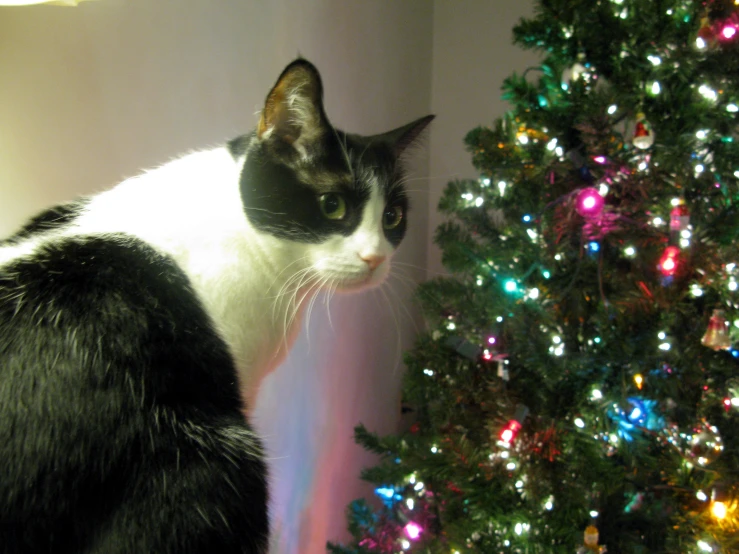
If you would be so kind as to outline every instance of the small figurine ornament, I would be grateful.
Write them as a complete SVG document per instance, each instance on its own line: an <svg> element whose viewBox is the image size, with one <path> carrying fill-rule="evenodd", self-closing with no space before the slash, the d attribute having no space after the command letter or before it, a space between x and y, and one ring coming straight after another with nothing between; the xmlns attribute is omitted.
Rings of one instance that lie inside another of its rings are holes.
<svg viewBox="0 0 739 554"><path fill-rule="evenodd" d="M598 529L594 526L591 525L586 528L584 534L584 545L578 549L577 554L584 554L597 553L601 554L607 552L607 547L598 545L599 535Z"/></svg>
<svg viewBox="0 0 739 554"><path fill-rule="evenodd" d="M720 350L728 350L731 346L731 341L729 333L729 325L725 317L723 309L714 309L711 317L709 321L708 327L701 341L702 345L717 351Z"/></svg>
<svg viewBox="0 0 739 554"><path fill-rule="evenodd" d="M636 117L636 122L632 142L634 146L642 150L650 148L654 143L655 139L655 135L651 125L643 113L638 113Z"/></svg>

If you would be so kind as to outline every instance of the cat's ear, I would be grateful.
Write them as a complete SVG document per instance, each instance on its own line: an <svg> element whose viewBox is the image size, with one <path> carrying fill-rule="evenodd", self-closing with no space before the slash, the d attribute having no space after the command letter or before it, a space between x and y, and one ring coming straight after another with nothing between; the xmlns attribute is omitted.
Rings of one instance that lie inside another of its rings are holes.
<svg viewBox="0 0 739 554"><path fill-rule="evenodd" d="M435 118L435 115L427 115L398 128L385 133L381 135L382 139L392 145L394 152L397 157L401 156L405 151L417 141L430 122Z"/></svg>
<svg viewBox="0 0 739 554"><path fill-rule="evenodd" d="M258 139L276 139L292 146L304 156L308 155L310 144L320 138L328 128L328 122L323 109L323 89L320 76L316 68L309 62L303 59L297 59L285 68L267 97L257 129Z"/></svg>

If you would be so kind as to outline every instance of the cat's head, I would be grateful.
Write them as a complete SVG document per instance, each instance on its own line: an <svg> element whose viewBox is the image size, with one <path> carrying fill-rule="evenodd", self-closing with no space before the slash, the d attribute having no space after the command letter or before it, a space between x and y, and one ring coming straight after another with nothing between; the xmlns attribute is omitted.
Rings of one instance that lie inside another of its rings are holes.
<svg viewBox="0 0 739 554"><path fill-rule="evenodd" d="M427 116L383 134L368 136L349 134L334 128L329 122L323 107L323 90L318 70L306 60L298 59L286 67L267 97L257 129L248 149L240 184L246 217L257 230L298 246L292 250L305 259L295 261L293 271L306 267L318 277L341 289L356 289L378 284L384 280L389 270L389 260L405 235L408 219L408 199L403 183L401 157L434 117Z"/></svg>

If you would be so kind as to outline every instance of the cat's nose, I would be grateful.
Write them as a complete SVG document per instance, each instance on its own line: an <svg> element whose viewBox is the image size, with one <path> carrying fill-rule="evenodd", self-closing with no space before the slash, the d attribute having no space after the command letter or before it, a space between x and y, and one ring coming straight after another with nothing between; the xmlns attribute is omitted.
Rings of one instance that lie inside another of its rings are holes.
<svg viewBox="0 0 739 554"><path fill-rule="evenodd" d="M370 270L373 271L387 258L383 255L373 254L363 254L365 255L360 254L360 258L367 263Z"/></svg>

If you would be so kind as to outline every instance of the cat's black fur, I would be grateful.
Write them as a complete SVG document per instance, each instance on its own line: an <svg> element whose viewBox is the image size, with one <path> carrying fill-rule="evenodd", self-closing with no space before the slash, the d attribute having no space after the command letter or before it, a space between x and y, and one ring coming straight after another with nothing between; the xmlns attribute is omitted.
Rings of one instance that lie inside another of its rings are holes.
<svg viewBox="0 0 739 554"><path fill-rule="evenodd" d="M43 242L31 255L20 255L0 264L0 554L264 554L268 540L267 486L261 444L246 422L234 359L182 268L175 261L133 235L108 233L100 236L74 234ZM332 129L307 145L311 155L300 160L288 146L301 137L290 119L274 127L292 135L258 143L256 133L270 133L265 119L282 117L277 105L269 106L281 81L270 94L258 131L228 143L233 158L248 156L239 182L247 216L254 227L284 239L310 242L352 226L356 218L329 222L315 217L316 189L298 194L310 182L328 179L347 196L358 195L349 209L361 209L362 184L352 173L362 167L346 152L361 153L381 177L388 204L408 208L395 163L398 155L430 121L428 117L373 140ZM56 231L73 221L86 206L86 200L48 209L0 245L13 247L34 236ZM320 79L313 65L299 59L284 71L306 76L323 122ZM396 246L405 232L405 220L385 235ZM276 187L265 193L255 183Z"/></svg>
<svg viewBox="0 0 739 554"><path fill-rule="evenodd" d="M128 553L262 552L267 538L266 483L259 443L245 425L233 361L179 268L143 243L133 243L129 237L111 237L50 244L33 261L12 263L0 270L0 352L3 366L0 381L0 551L7 553Z"/></svg>

